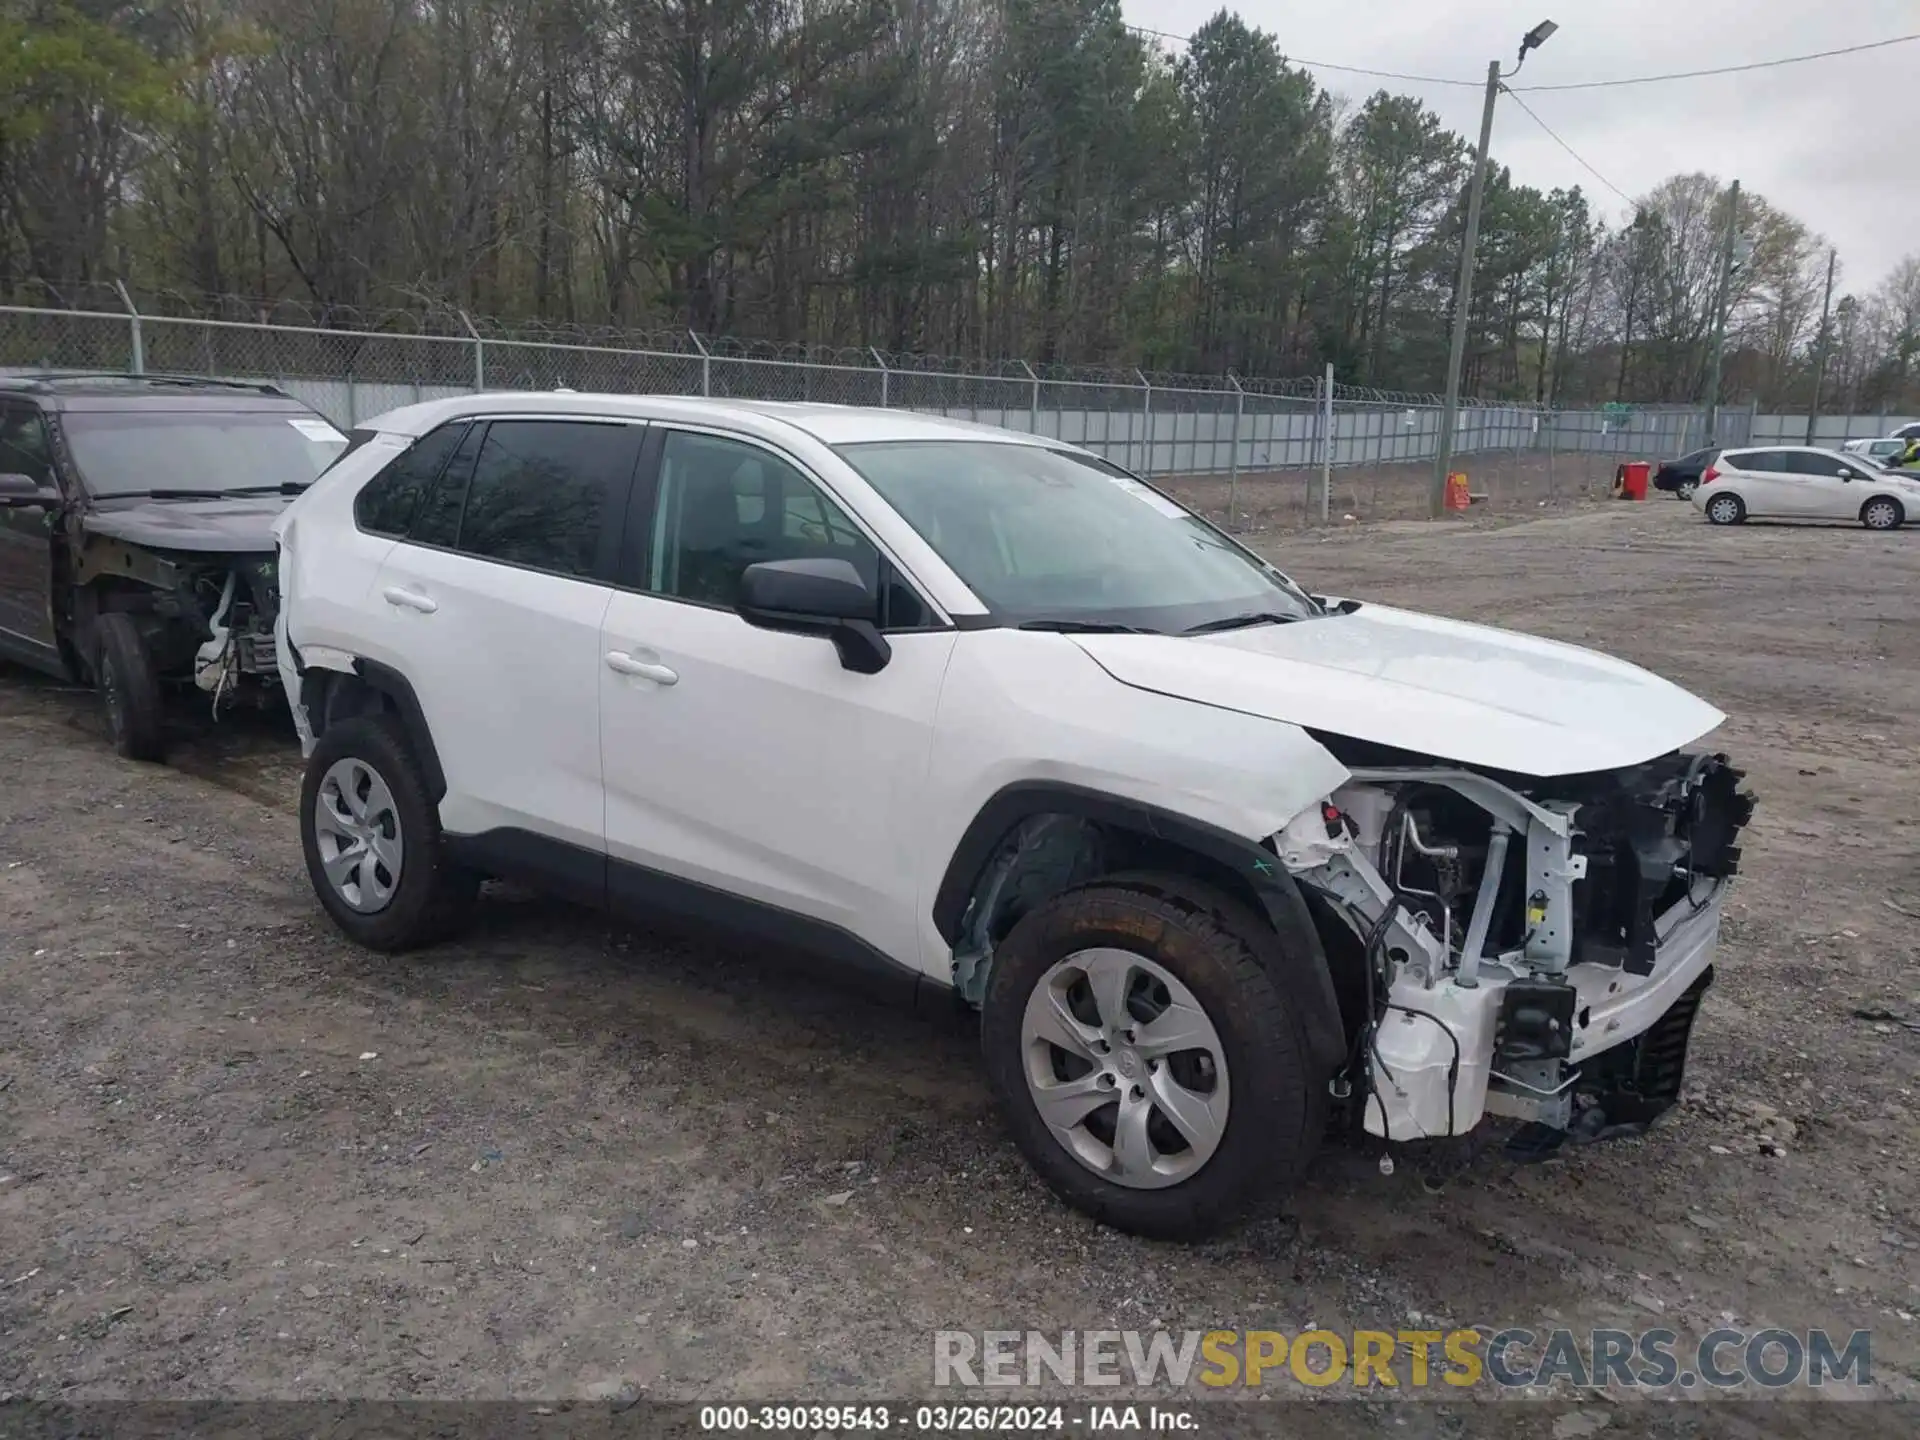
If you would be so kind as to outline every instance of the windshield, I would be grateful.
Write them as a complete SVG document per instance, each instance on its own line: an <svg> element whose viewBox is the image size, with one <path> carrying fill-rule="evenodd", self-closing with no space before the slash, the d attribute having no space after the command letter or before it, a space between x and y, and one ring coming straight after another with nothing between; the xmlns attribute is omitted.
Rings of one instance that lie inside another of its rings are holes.
<svg viewBox="0 0 1920 1440"><path fill-rule="evenodd" d="M62 418L66 438L83 481L95 497L160 490L205 493L308 484L339 454L347 439L318 415L282 411L139 410L70 411Z"/></svg>
<svg viewBox="0 0 1920 1440"><path fill-rule="evenodd" d="M995 440L850 443L837 451L883 496L998 617L1007 621L1122 626L1174 633L1240 616L1289 620L1320 614L1319 608L1281 574L1170 499L1113 466L1081 454Z"/></svg>

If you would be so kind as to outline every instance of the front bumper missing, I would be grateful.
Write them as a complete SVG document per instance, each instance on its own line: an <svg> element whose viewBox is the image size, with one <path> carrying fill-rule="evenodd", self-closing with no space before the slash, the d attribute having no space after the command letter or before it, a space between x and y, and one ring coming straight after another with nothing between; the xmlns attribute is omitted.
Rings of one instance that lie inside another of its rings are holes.
<svg viewBox="0 0 1920 1440"><path fill-rule="evenodd" d="M1561 978L1573 991L1562 1055L1520 1061L1512 1034L1502 1034L1503 1011L1512 1030L1508 986L1531 978L1497 962L1481 966L1476 987L1464 987L1450 979L1430 987L1404 973L1388 991L1388 1008L1367 1055L1372 1088L1363 1114L1366 1131L1397 1142L1464 1134L1489 1114L1513 1117L1584 1137L1620 1126L1639 1126L1673 1099L1694 1005L1714 959L1726 881L1702 883L1699 903L1684 901L1659 919L1662 938L1648 974L1592 963L1570 965ZM1616 1053L1671 1018L1656 1037L1660 1054L1623 1056Z"/></svg>

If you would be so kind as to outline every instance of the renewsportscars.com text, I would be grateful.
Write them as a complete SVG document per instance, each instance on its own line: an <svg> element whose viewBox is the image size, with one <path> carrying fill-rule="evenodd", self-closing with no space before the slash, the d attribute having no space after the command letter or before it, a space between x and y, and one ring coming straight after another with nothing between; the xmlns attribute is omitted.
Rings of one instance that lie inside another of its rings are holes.
<svg viewBox="0 0 1920 1440"><path fill-rule="evenodd" d="M967 1388L1070 1386L1257 1388L1284 1385L1406 1388L1495 1386L1521 1388L1563 1383L1578 1387L1614 1385L1649 1389L1871 1385L1871 1331L1854 1331L1837 1341L1824 1330L1715 1330L1694 1341L1664 1327L1639 1331L1600 1328L1585 1332L1508 1327L1503 1329L1304 1331L936 1331L933 1338L934 1385Z"/></svg>

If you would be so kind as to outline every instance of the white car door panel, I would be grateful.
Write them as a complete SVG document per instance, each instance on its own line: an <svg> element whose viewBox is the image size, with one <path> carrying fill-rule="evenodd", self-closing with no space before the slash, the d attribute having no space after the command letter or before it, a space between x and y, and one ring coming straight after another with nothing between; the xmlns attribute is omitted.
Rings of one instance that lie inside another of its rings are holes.
<svg viewBox="0 0 1920 1440"><path fill-rule="evenodd" d="M365 621L416 692L449 787L441 805L441 822L450 833L472 835L499 828L521 828L598 850L603 843L597 692L601 627L612 592L603 585L494 563L461 554L402 543L388 553Z"/></svg>
<svg viewBox="0 0 1920 1440"><path fill-rule="evenodd" d="M617 592L608 610L598 660L611 886L621 884L620 863L705 886L843 931L909 967L919 968L917 860L925 838L916 820L927 777L939 692L956 637L884 561L870 535L790 460L740 438L672 428L661 436L649 531L642 544L629 544L635 589ZM742 572L752 563L805 558L847 560L876 593L876 620L892 623L889 662L873 675L847 669L830 638L750 625L733 608Z"/></svg>
<svg viewBox="0 0 1920 1440"><path fill-rule="evenodd" d="M1749 515L1759 517L1778 517L1792 514L1797 504L1793 488L1798 478L1784 469L1784 456L1778 452L1754 452L1734 462L1740 470L1734 486L1746 504Z"/></svg>
<svg viewBox="0 0 1920 1440"><path fill-rule="evenodd" d="M1810 519L1828 519L1851 518L1858 505L1852 499L1855 487L1852 482L1842 477L1851 470L1838 458L1803 450L1792 452L1786 457L1792 473L1786 477L1793 515Z"/></svg>
<svg viewBox="0 0 1920 1440"><path fill-rule="evenodd" d="M602 854L606 840L598 723L602 627L613 591L605 576L613 563L643 429L633 426L503 418L478 429L421 502L406 539L394 545L378 572L367 607L369 636L413 687L447 779L441 823L456 836L516 828Z"/></svg>
<svg viewBox="0 0 1920 1440"><path fill-rule="evenodd" d="M931 756L933 721L954 632L931 632L889 636L892 658L877 675L846 670L829 639L756 628L731 611L639 594L617 593L608 609L601 647L602 757L609 857L725 891L846 930L896 959L918 966L915 874L923 836L915 822Z"/></svg>

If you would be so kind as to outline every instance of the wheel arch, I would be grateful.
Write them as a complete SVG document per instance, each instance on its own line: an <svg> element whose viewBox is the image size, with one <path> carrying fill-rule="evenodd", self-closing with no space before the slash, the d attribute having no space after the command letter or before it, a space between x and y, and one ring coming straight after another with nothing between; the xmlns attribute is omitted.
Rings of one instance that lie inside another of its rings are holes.
<svg viewBox="0 0 1920 1440"><path fill-rule="evenodd" d="M1003 788L982 805L951 854L934 897L932 916L937 932L955 953L957 971L966 969L960 958L979 942L990 946L1026 911L1057 893L1104 874L1146 869L1181 874L1233 896L1271 926L1289 973L1278 977L1301 1004L1315 1059L1331 1069L1346 1055L1346 1039L1325 943L1304 895L1270 848L1206 822L1136 800L1058 782L1021 782ZM972 985L962 981L962 993L984 989L985 966Z"/></svg>
<svg viewBox="0 0 1920 1440"><path fill-rule="evenodd" d="M1892 505L1896 513L1895 526L1904 525L1909 518L1906 503L1899 497L1885 492L1868 496L1862 503L1856 518L1865 523L1867 510L1872 506L1883 501Z"/></svg>
<svg viewBox="0 0 1920 1440"><path fill-rule="evenodd" d="M417 694L402 672L379 662L354 656L350 671L309 664L300 666L301 701L316 740L336 721L370 714L391 713L398 718L419 761L429 798L437 805L447 791L446 778Z"/></svg>

